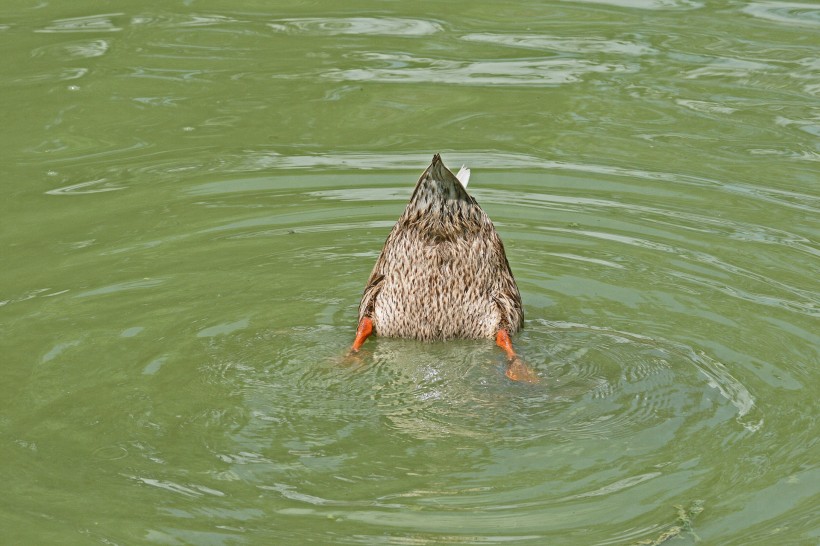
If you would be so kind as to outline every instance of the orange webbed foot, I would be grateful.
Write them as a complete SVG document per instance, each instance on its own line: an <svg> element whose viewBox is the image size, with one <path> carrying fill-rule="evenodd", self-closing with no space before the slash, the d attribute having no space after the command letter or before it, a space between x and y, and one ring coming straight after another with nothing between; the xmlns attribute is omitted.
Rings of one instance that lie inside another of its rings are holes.
<svg viewBox="0 0 820 546"><path fill-rule="evenodd" d="M517 356L508 362L507 368L505 372L506 377L514 381L534 384L540 382L540 380L533 369Z"/></svg>
<svg viewBox="0 0 820 546"><path fill-rule="evenodd" d="M508 365L505 374L508 378L514 381L530 383L538 383L539 380L534 370L523 361L515 352L508 332L504 329L500 329L497 334L496 339L496 344L504 350L508 358Z"/></svg>
<svg viewBox="0 0 820 546"><path fill-rule="evenodd" d="M366 340L373 332L373 323L370 317L365 316L360 321L357 330L355 339L351 348L349 354L357 353Z"/></svg>

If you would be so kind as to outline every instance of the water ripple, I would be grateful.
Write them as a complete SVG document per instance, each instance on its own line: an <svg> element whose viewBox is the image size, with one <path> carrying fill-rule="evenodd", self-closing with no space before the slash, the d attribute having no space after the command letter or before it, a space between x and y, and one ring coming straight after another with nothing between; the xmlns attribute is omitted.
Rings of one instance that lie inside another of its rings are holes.
<svg viewBox="0 0 820 546"><path fill-rule="evenodd" d="M297 18L283 19L272 22L268 26L277 32L296 33L304 33L314 35L383 35L406 36L421 36L439 33L442 29L440 24L428 20L387 17L340 17L338 18Z"/></svg>
<svg viewBox="0 0 820 546"><path fill-rule="evenodd" d="M530 169L566 171L596 175L613 176L704 187L715 187L727 192L749 196L769 203L814 213L820 213L820 198L809 193L734 182L726 182L710 178L679 173L646 170L609 165L554 160L520 153L472 152L448 154L456 164L481 165L482 169L492 170L501 169ZM283 169L337 170L342 169L371 170L418 170L419 166L429 162L429 153L384 153L380 154L330 153L311 155L288 155L267 151L251 152L235 158L223 157L222 163L237 171ZM353 189L349 193L352 197L358 193Z"/></svg>
<svg viewBox="0 0 820 546"><path fill-rule="evenodd" d="M818 59L812 39L820 12L811 0L708 3L702 0L594 0L448 5L434 13L412 4L384 3L369 13L302 3L275 11L185 0L176 6L138 6L109 14L87 2L6 8L0 30L11 62L0 86L7 96L9 192L4 204L4 274L0 296L5 380L2 455L20 475L4 484L16 508L3 513L23 543L85 542L430 544L435 543L622 544L660 536L676 523L672 506L705 498L707 518L699 532L708 543L798 543L813 538L817 474L810 453L817 427L811 388L817 384L817 222L820 200L816 192ZM526 305L527 325L513 343L543 381L538 385L513 384L504 377L505 357L490 340L441 344L377 338L348 358L362 284L418 176L437 150L452 167L474 167L474 193L501 232Z"/></svg>
<svg viewBox="0 0 820 546"><path fill-rule="evenodd" d="M561 521L560 526L574 525L557 516L577 501L605 502L628 490L643 498L669 493L670 477L685 471L685 465L660 464L641 470L642 462L670 445L686 451L682 443L710 432L692 427L693 423L749 416L748 391L715 362L693 363L687 347L628 332L561 322L529 323L523 349L539 359L539 350L552 353L547 384L535 387L505 383L492 343L423 344L405 340L378 340L346 367L306 365L304 347L327 343L320 352L331 350L335 329L290 331L290 348L273 355L276 382L264 379L268 372L248 366L239 375L254 416L237 434L252 454L258 438L276 438L288 448L273 465L231 458L237 473L246 476L255 469L254 480L282 515L363 522L381 529L414 525L417 510L424 510L426 532L445 532L468 519L477 533L499 535L499 525L515 529L519 538L529 530L543 532L543 521ZM466 465L456 485L445 475L460 463ZM587 446L600 456L585 463L579 455ZM293 403L307 397L315 402L294 412ZM619 447L601 453L601 441L613 446L628 446L626 455ZM363 444L363 437L375 427L381 432ZM537 477L548 470L553 478L547 482ZM397 486L395 475L402 475L405 484ZM376 450L383 457L362 457ZM597 388L601 381L609 383L610 389ZM332 485L344 484L344 495Z"/></svg>
<svg viewBox="0 0 820 546"><path fill-rule="evenodd" d="M110 46L109 40L101 39L96 39L92 40L87 40L42 46L32 50L31 57L38 57L49 56L64 60L100 57L108 53Z"/></svg>
<svg viewBox="0 0 820 546"><path fill-rule="evenodd" d="M154 12L149 14L142 14L131 17L130 24L137 26L151 26L163 28L172 28L205 27L231 25L243 22L233 17L220 14L191 14L169 13Z"/></svg>
<svg viewBox="0 0 820 546"><path fill-rule="evenodd" d="M83 182L61 187L44 192L49 195L79 195L101 193L122 190L126 187L116 185L104 178L101 179Z"/></svg>
<svg viewBox="0 0 820 546"><path fill-rule="evenodd" d="M496 44L512 47L581 54L601 53L634 56L653 55L659 53L656 49L648 45L625 40L616 40L594 37L563 37L544 35L513 34L474 33L461 36L462 40L473 42Z"/></svg>
<svg viewBox="0 0 820 546"><path fill-rule="evenodd" d="M791 26L812 26L816 27L820 26L820 7L816 4L792 2L765 1L763 2L750 2L740 9L744 13L762 19Z"/></svg>
<svg viewBox="0 0 820 546"><path fill-rule="evenodd" d="M73 68L64 68L27 76L21 76L9 79L3 84L9 84L23 86L29 86L33 84L37 84L51 82L67 81L76 80L81 78L88 74L89 69L84 67L77 67ZM69 88L75 91L76 88Z"/></svg>
<svg viewBox="0 0 820 546"><path fill-rule="evenodd" d="M366 68L334 69L323 73L322 77L336 81L371 81L391 83L416 83L420 82L468 85L505 86L552 86L578 82L586 75L596 73L618 73L637 72L637 66L617 63L598 63L583 59L527 59L468 61L424 58L403 54L367 53L360 55L361 61L375 66Z"/></svg>
<svg viewBox="0 0 820 546"><path fill-rule="evenodd" d="M251 152L239 159L235 168L242 170L291 169L335 169L392 170L406 169L419 170L419 165L427 165L431 157L429 152L419 153L327 153L311 155L283 154L267 151L255 153ZM687 183L700 186L709 185L721 185L719 181L676 173L644 170L607 165L577 163L560 160L555 160L519 153L507 153L492 151L459 151L447 156L453 158L453 163L463 163L469 165L481 165L481 169L542 169L546 170L555 169L606 175L612 175L662 181Z"/></svg>
<svg viewBox="0 0 820 546"><path fill-rule="evenodd" d="M114 23L114 19L123 16L123 13L110 13L108 14L102 14L55 20L49 25L41 29L35 30L35 32L44 33L72 33L95 32L118 32L124 30L119 26Z"/></svg>
<svg viewBox="0 0 820 546"><path fill-rule="evenodd" d="M592 4L600 4L626 8L650 10L686 10L699 9L704 6L704 2L692 0L564 0L571 3Z"/></svg>

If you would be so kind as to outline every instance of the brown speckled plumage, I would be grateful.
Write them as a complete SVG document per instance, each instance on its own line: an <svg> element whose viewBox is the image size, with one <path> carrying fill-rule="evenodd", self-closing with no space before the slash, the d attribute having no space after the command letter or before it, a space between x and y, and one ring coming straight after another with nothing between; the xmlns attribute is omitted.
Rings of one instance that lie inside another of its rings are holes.
<svg viewBox="0 0 820 546"><path fill-rule="evenodd" d="M390 233L367 283L359 308L359 321L368 316L373 320L374 333L382 336L437 340L460 338L494 338L500 329L506 329L511 336L523 326L523 314L520 295L508 263L502 243L490 219L437 154L417 183L409 203Z"/></svg>

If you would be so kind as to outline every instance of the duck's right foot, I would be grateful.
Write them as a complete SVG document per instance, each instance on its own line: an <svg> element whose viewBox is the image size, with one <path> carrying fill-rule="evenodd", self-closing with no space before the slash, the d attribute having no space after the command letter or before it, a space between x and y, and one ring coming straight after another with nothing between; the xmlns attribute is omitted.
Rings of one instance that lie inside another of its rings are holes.
<svg viewBox="0 0 820 546"><path fill-rule="evenodd" d="M539 383L540 381L534 370L529 366L519 357L517 356L509 360L507 368L505 372L506 377L514 381L529 383Z"/></svg>
<svg viewBox="0 0 820 546"><path fill-rule="evenodd" d="M360 348L373 331L373 324L370 317L365 316L360 320L357 330L355 339L350 350L350 354L358 352Z"/></svg>

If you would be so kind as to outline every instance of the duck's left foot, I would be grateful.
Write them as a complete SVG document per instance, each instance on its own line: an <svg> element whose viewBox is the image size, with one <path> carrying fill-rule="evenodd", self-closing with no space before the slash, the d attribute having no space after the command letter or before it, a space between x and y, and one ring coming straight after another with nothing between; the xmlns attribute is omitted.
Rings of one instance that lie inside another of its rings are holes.
<svg viewBox="0 0 820 546"><path fill-rule="evenodd" d="M351 354L358 352L360 348L373 331L373 324L370 317L365 316L360 321L357 329L356 336L350 351Z"/></svg>

